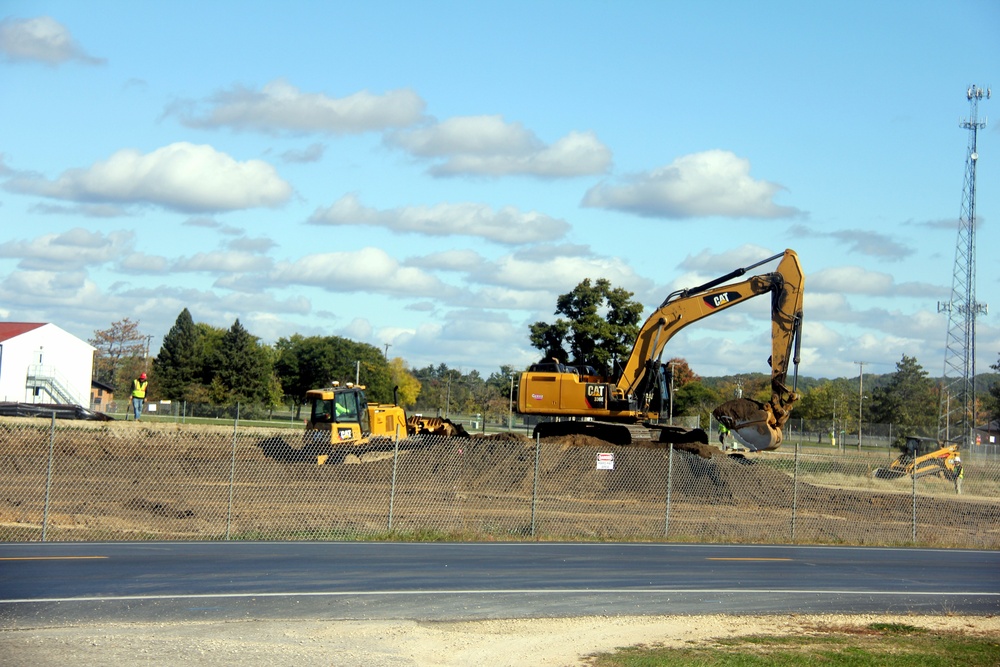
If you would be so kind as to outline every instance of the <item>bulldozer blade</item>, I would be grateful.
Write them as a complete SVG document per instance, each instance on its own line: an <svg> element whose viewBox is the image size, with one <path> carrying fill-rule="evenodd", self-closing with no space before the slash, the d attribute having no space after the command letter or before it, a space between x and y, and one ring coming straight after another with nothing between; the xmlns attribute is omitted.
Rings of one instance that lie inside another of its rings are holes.
<svg viewBox="0 0 1000 667"><path fill-rule="evenodd" d="M768 405L747 398L739 398L724 403L713 410L713 416L728 428L738 442L752 451L764 451L776 449L780 446L783 436Z"/></svg>

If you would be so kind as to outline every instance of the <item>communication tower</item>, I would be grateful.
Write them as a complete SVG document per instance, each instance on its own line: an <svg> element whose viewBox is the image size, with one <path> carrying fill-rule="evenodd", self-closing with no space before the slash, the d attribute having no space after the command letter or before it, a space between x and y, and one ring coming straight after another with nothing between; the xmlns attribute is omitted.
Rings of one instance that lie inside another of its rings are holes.
<svg viewBox="0 0 1000 667"><path fill-rule="evenodd" d="M943 441L953 441L965 448L974 441L974 430L976 422L975 395L975 356L976 316L987 312L987 305L976 302L976 167L979 156L977 150L977 131L986 127L986 119L978 121L978 104L983 98L990 99L991 90L972 85L967 90L967 97L970 103L970 118L960 122L960 127L967 130L969 135L962 203L954 263L951 296L949 302L938 302L938 312L947 312L949 317L945 349L944 378L940 402L938 438Z"/></svg>

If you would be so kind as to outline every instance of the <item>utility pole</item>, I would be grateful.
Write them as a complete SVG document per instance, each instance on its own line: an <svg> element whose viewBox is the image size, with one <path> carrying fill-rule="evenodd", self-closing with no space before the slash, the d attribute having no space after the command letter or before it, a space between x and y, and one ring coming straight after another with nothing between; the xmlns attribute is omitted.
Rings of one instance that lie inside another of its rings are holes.
<svg viewBox="0 0 1000 667"><path fill-rule="evenodd" d="M391 344L389 343L385 343L384 345L385 349L384 356L386 360L388 359L387 354L389 347L391 347Z"/></svg>
<svg viewBox="0 0 1000 667"><path fill-rule="evenodd" d="M978 121L978 102L991 97L991 89L970 85L967 90L967 98L970 104L970 118L959 123L969 134L961 213L956 246L951 297L948 302L938 302L938 312L947 312L949 319L945 348L944 377L939 406L938 439L947 442L951 423L955 425L956 441L961 448L973 444L976 422L975 393L975 357L976 315L987 313L987 305L976 302L976 217L976 168L979 157L977 145L977 132L986 127L987 121Z"/></svg>
<svg viewBox="0 0 1000 667"><path fill-rule="evenodd" d="M512 411L513 401L514 379L514 374L511 372L510 379L509 409L508 424L508 431L512 430Z"/></svg>
<svg viewBox="0 0 1000 667"><path fill-rule="evenodd" d="M673 361L669 362L670 374L670 389L669 412L669 425L673 426L673 417L674 395L674 367L677 363Z"/></svg>
<svg viewBox="0 0 1000 667"><path fill-rule="evenodd" d="M853 362L859 365L859 413L858 436L858 450L861 451L862 433L863 400L863 367L866 362L862 361Z"/></svg>

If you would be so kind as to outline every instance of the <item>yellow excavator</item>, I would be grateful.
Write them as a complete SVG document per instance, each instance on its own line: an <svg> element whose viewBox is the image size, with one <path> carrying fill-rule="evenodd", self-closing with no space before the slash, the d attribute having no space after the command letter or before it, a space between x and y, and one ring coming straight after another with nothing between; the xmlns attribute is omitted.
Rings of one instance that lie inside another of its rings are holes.
<svg viewBox="0 0 1000 667"><path fill-rule="evenodd" d="M335 381L331 387L306 391L305 403L309 409L304 446L320 465L325 464L333 453L355 453L392 448L398 439L421 435L453 437L470 437L463 426L442 418L414 415L407 417L402 407L396 404L368 402L364 386L348 383L343 386Z"/></svg>
<svg viewBox="0 0 1000 667"><path fill-rule="evenodd" d="M554 361L534 365L520 375L517 409L521 414L544 418L533 430L537 437L588 434L616 444L688 443L709 441L703 429L690 429L669 425L668 367L661 360L669 340L684 327L757 296L770 293L772 328L771 381L772 396L766 403L742 398L726 402L712 411L716 419L727 426L739 442L752 451L776 449L782 441L782 429L798 396L785 382L794 347L795 383L800 350L804 276L797 254L791 249L693 288L672 292L642 326L626 364L616 378L605 378L590 367L571 366ZM780 259L776 270L732 283L756 267Z"/></svg>
<svg viewBox="0 0 1000 667"><path fill-rule="evenodd" d="M935 439L930 438L908 437L900 449L904 452L887 467L874 469L873 476L878 479L893 479L905 476L917 478L934 475L952 480L958 474L956 466L961 464L958 445L940 443Z"/></svg>

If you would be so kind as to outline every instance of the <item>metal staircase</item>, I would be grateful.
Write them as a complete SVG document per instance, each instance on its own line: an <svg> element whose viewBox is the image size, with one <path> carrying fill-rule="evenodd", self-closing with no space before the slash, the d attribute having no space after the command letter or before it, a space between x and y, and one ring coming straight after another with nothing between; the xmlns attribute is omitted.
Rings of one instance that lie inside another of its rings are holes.
<svg viewBox="0 0 1000 667"><path fill-rule="evenodd" d="M30 396L35 397L43 393L48 395L54 403L75 405L79 403L79 397L69 388L70 384L54 367L35 364L28 367L26 382L26 389Z"/></svg>

